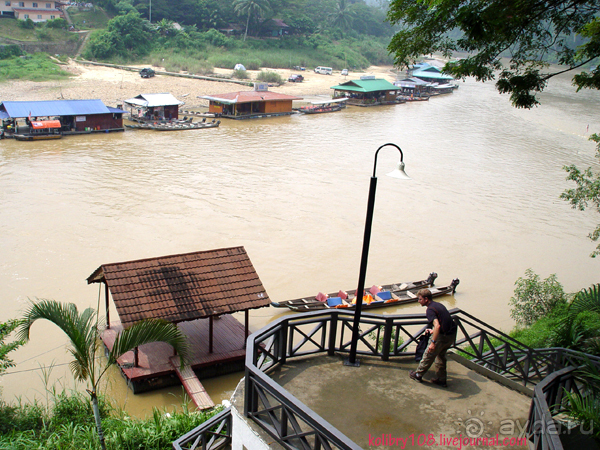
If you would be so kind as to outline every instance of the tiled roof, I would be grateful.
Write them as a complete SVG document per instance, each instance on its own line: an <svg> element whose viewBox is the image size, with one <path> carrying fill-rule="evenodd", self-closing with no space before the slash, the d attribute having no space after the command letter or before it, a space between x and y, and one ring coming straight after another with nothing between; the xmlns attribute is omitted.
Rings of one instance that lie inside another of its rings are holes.
<svg viewBox="0 0 600 450"><path fill-rule="evenodd" d="M262 307L270 305L270 300L244 248L234 247L215 250L198 252L102 265L87 279L88 284L96 282L106 282L111 294L122 324L126 327L146 318L160 318L174 323Z"/></svg>
<svg viewBox="0 0 600 450"><path fill-rule="evenodd" d="M266 101L279 101L302 100L302 97L297 97L285 94L268 91L257 91L252 90L248 91L241 91L228 93L224 93L204 96L199 96L199 98L207 99L213 101L229 104L240 103L244 103Z"/></svg>

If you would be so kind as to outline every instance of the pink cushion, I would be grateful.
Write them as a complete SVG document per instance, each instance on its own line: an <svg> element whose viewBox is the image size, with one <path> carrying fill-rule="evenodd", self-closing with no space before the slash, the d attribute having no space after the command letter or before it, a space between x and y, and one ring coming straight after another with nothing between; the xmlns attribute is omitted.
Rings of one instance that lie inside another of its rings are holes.
<svg viewBox="0 0 600 450"><path fill-rule="evenodd" d="M369 292L374 296L378 294L381 290L378 286L374 285L370 288Z"/></svg>
<svg viewBox="0 0 600 450"><path fill-rule="evenodd" d="M327 299L329 297L325 294L321 292L320 291L316 297L316 301L317 300L321 302L325 302Z"/></svg>
<svg viewBox="0 0 600 450"><path fill-rule="evenodd" d="M344 300L348 298L348 294L344 291L340 290L338 293L338 297L342 298Z"/></svg>

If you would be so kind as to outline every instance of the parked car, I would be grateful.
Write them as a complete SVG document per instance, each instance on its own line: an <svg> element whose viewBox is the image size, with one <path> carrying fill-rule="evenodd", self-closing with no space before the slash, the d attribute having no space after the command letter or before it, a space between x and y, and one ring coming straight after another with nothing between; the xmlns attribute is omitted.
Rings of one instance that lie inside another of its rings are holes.
<svg viewBox="0 0 600 450"><path fill-rule="evenodd" d="M293 66L293 68L294 70L305 71L305 67L301 66Z"/></svg>
<svg viewBox="0 0 600 450"><path fill-rule="evenodd" d="M341 75L346 76L348 75L348 69L342 69L341 74Z"/></svg>
<svg viewBox="0 0 600 450"><path fill-rule="evenodd" d="M328 75L332 75L333 71L334 70L330 67L319 66L314 69L315 74L316 73L318 73Z"/></svg>
<svg viewBox="0 0 600 450"><path fill-rule="evenodd" d="M142 68L139 73L142 78L149 78L155 76L155 72L153 69L149 68Z"/></svg>
<svg viewBox="0 0 600 450"><path fill-rule="evenodd" d="M302 75L296 74L292 74L288 79L289 82L301 82L305 79L304 78Z"/></svg>

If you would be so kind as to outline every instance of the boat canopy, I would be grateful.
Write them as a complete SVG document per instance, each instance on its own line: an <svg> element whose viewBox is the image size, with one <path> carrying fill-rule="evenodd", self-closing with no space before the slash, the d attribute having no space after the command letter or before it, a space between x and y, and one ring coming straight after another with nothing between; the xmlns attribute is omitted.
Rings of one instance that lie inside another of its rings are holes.
<svg viewBox="0 0 600 450"><path fill-rule="evenodd" d="M61 128L61 122L58 120L49 120L45 121L32 121L31 124L32 129L52 129Z"/></svg>

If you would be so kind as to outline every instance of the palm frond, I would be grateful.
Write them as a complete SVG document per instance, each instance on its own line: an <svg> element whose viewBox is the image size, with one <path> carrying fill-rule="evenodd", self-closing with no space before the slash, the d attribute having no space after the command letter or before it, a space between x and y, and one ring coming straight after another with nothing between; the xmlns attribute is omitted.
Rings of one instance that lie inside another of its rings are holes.
<svg viewBox="0 0 600 450"><path fill-rule="evenodd" d="M569 314L573 317L584 311L591 311L600 313L600 284L596 284L587 289L583 289L576 294L569 308Z"/></svg>
<svg viewBox="0 0 600 450"><path fill-rule="evenodd" d="M42 299L36 302L31 303L24 316L20 321L18 332L20 339L28 341L32 325L39 319L45 319L57 325L68 337L72 346L69 351L75 359L69 364L76 379L85 380L92 374L97 340L97 330L92 326L95 315L95 310L88 308L79 314L76 305L71 303L62 303L52 300Z"/></svg>
<svg viewBox="0 0 600 450"><path fill-rule="evenodd" d="M113 365L120 356L136 347L153 342L165 342L172 346L179 355L183 365L188 353L188 345L185 337L176 325L159 319L147 319L135 324L121 332L116 338L113 347L108 356L108 363Z"/></svg>

